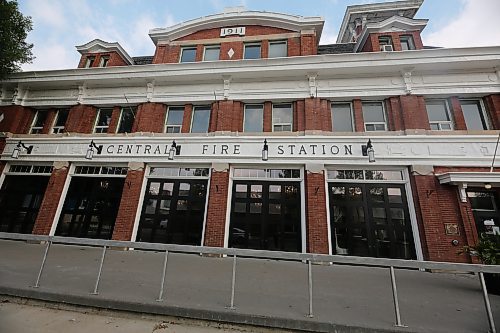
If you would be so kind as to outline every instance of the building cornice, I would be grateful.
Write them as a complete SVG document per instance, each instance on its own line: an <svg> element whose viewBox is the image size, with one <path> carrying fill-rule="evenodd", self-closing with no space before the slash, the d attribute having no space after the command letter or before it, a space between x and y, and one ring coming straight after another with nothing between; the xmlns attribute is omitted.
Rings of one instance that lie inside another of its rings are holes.
<svg viewBox="0 0 500 333"><path fill-rule="evenodd" d="M95 39L87 43L76 47L77 51L81 54L84 55L88 53L116 52L131 66L134 62L132 58L123 48L118 42L109 43L99 39Z"/></svg>

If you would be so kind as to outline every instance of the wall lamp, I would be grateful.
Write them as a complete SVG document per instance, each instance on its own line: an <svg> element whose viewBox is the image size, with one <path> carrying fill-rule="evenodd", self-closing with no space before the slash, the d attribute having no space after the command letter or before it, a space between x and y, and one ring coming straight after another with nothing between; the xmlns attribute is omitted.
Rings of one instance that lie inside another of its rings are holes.
<svg viewBox="0 0 500 333"><path fill-rule="evenodd" d="M172 141L171 147L169 151L168 160L173 160L175 155L180 155L181 150L181 146L176 144L175 140Z"/></svg>
<svg viewBox="0 0 500 333"><path fill-rule="evenodd" d="M21 152L21 149L25 149L28 155L31 154L31 153L33 149L33 145L27 146L21 141L19 141L17 145L14 149L12 153L11 157L15 159L18 159Z"/></svg>
<svg viewBox="0 0 500 333"><path fill-rule="evenodd" d="M262 151L262 159L263 161L267 161L268 159L268 148L267 139L264 140L264 145Z"/></svg>
<svg viewBox="0 0 500 333"><path fill-rule="evenodd" d="M92 140L88 148L85 158L89 160L92 160L94 153L94 147L96 150L98 155L100 155L102 153L103 145L96 145L93 140Z"/></svg>
<svg viewBox="0 0 500 333"><path fill-rule="evenodd" d="M366 145L362 145L362 155L364 156L368 156L369 160L370 163L375 162L375 156L373 147L371 141L371 139L369 139Z"/></svg>

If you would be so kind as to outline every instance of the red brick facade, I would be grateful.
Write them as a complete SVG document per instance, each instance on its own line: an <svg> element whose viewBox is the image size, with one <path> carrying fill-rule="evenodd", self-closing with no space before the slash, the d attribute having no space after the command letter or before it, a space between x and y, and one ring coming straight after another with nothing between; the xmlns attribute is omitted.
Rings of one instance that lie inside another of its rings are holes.
<svg viewBox="0 0 500 333"><path fill-rule="evenodd" d="M226 212L227 208L228 194L231 189L229 189L229 171L218 171L212 170L210 183L209 198L207 216L205 229L204 246L211 246L220 247L224 246L224 240L226 220Z"/></svg>
<svg viewBox="0 0 500 333"><path fill-rule="evenodd" d="M83 133L92 133L96 119L97 115L97 108L92 106L84 105L76 105L78 106L73 106L70 110L66 124L65 129L66 132Z"/></svg>
<svg viewBox="0 0 500 333"><path fill-rule="evenodd" d="M131 132L144 132L163 133L165 127L166 107L164 104L152 103L141 104L138 108L136 118Z"/></svg>
<svg viewBox="0 0 500 333"><path fill-rule="evenodd" d="M34 117L35 111L30 108L25 107L17 105L10 106L0 106L0 113L4 115L4 120L0 124L0 132L10 132L16 134L23 134L28 133Z"/></svg>
<svg viewBox="0 0 500 333"><path fill-rule="evenodd" d="M307 251L311 253L329 254L328 233L328 224L326 208L327 204L326 200L325 185L325 178L323 172L317 173L308 172L306 174L305 184L306 212L307 216L306 218L307 224L306 228L307 234Z"/></svg>
<svg viewBox="0 0 500 333"><path fill-rule="evenodd" d="M102 57L106 57L109 59L107 62L105 67L124 66L130 65L116 52L107 52L105 53L91 53L83 55L82 56L79 63L78 68L85 68L86 62L89 57L95 57L91 67L93 68L100 67Z"/></svg>
<svg viewBox="0 0 500 333"><path fill-rule="evenodd" d="M367 38L366 42L362 48L362 52L380 52L379 37L386 36L391 38L394 51L402 51L401 44L400 36L411 36L413 40L415 49L418 50L423 49L423 44L420 35L420 31L406 31L402 32L392 32L374 33L370 33Z"/></svg>

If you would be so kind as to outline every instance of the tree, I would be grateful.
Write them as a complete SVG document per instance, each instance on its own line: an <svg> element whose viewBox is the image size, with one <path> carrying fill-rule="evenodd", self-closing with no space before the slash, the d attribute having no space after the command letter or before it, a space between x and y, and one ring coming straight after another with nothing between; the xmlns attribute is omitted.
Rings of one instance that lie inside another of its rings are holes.
<svg viewBox="0 0 500 333"><path fill-rule="evenodd" d="M32 29L32 21L30 16L24 16L19 10L17 0L0 0L0 79L4 78L9 74L20 70L20 64L27 63L31 63L34 58L32 52L33 44L27 43L26 40L27 35Z"/></svg>

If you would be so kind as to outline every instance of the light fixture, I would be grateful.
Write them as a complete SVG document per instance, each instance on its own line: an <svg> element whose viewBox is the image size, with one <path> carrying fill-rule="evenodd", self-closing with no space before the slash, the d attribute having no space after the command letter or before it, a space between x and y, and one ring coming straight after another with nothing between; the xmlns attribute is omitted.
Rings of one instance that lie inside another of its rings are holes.
<svg viewBox="0 0 500 333"><path fill-rule="evenodd" d="M94 142L93 140L92 140L88 148L85 158L89 160L92 160L94 153L94 147L96 150L98 155L100 155L102 153L103 145L101 145L97 146Z"/></svg>
<svg viewBox="0 0 500 333"><path fill-rule="evenodd" d="M491 183L485 183L484 186L484 188L489 190L489 189L493 188L492 187Z"/></svg>
<svg viewBox="0 0 500 333"><path fill-rule="evenodd" d="M168 160L173 160L175 155L180 155L181 147L181 146L176 144L175 140L172 141L171 147L169 151Z"/></svg>
<svg viewBox="0 0 500 333"><path fill-rule="evenodd" d="M11 157L15 159L18 159L21 151L21 149L25 149L28 155L31 154L32 150L33 150L33 146L27 146L21 141L19 141L17 145L14 149L12 153Z"/></svg>
<svg viewBox="0 0 500 333"><path fill-rule="evenodd" d="M262 159L263 161L267 161L268 159L268 148L267 139L264 140L264 145L262 151Z"/></svg>
<svg viewBox="0 0 500 333"><path fill-rule="evenodd" d="M373 147L371 141L371 139L369 139L366 145L362 145L362 155L364 156L368 156L369 160L370 163L375 162L375 156Z"/></svg>

